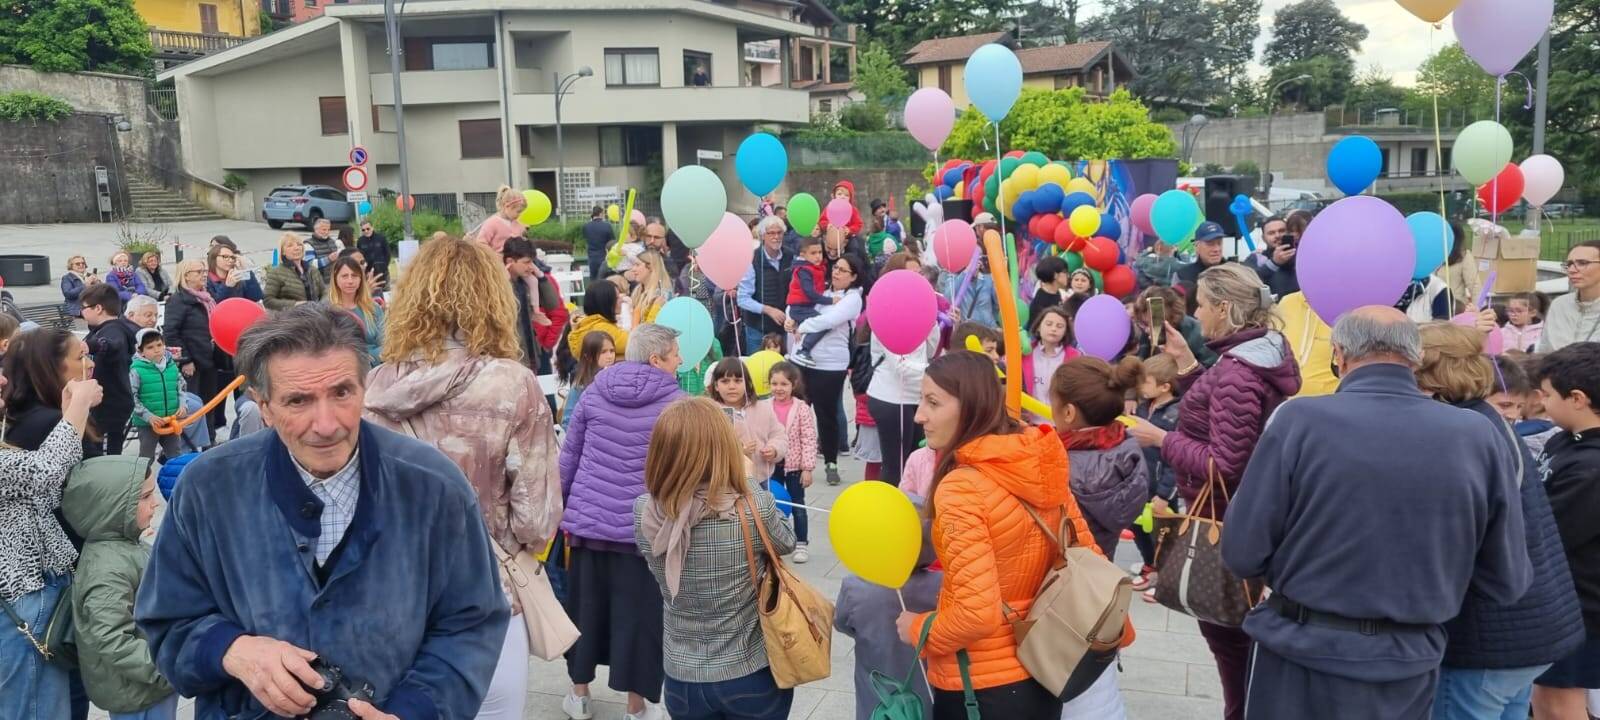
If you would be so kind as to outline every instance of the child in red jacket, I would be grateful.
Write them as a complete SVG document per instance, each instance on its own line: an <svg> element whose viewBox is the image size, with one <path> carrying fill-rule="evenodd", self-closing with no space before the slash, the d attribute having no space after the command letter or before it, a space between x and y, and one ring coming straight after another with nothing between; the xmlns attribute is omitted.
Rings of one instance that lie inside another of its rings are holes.
<svg viewBox="0 0 1600 720"><path fill-rule="evenodd" d="M855 189L853 183L847 180L841 180L833 187L832 198L844 198L851 204L851 219L846 223L847 237L852 237L858 235L864 226L855 203ZM814 234L819 237L826 231L830 224L826 213L823 213L820 219Z"/></svg>
<svg viewBox="0 0 1600 720"><path fill-rule="evenodd" d="M826 295L828 271L820 240L814 237L800 239L799 261L795 266L787 298L789 316L798 324L821 313L819 306L830 305L835 301ZM803 335L796 357L803 363L810 362L810 352L826 333L816 332Z"/></svg>

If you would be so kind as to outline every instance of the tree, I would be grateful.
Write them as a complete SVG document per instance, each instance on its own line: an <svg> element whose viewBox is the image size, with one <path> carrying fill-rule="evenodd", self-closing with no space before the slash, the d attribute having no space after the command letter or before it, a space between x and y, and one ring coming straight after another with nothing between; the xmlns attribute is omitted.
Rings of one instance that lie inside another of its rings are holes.
<svg viewBox="0 0 1600 720"><path fill-rule="evenodd" d="M1168 102L1205 101L1217 95L1219 90L1217 71L1213 61L1216 49L1213 39L1215 17L1203 0L1105 0L1102 14L1087 22L1082 33L1085 38L1112 42L1128 59L1135 73L1131 86L1136 95L1147 100Z"/></svg>
<svg viewBox="0 0 1600 720"><path fill-rule="evenodd" d="M1482 70L1465 52L1458 43L1452 43L1439 50L1424 61L1420 67L1416 88L1420 96L1427 98L1431 108L1431 97L1437 93L1441 109L1463 110L1492 118L1495 88L1495 79ZM1519 99L1525 94L1520 84L1504 86L1508 93L1514 92Z"/></svg>
<svg viewBox="0 0 1600 720"><path fill-rule="evenodd" d="M1301 107L1305 110L1318 110L1343 103L1353 84L1353 67L1339 58L1328 56L1317 56L1308 59L1293 61L1273 67L1265 81L1269 90L1281 82L1302 76L1309 76L1310 79L1286 83L1279 89L1277 97L1263 96L1263 102L1271 106L1274 102Z"/></svg>
<svg viewBox="0 0 1600 720"><path fill-rule="evenodd" d="M1260 33L1259 19L1262 0L1212 0L1208 5L1214 37L1213 59L1218 75L1224 84L1223 91L1230 99L1238 95L1240 87L1250 85L1249 66L1255 57L1254 44Z"/></svg>
<svg viewBox="0 0 1600 720"><path fill-rule="evenodd" d="M1381 66L1374 64L1362 72L1355 80L1344 100L1346 106L1368 111L1389 108L1402 108L1410 105L1411 93L1395 84L1390 76Z"/></svg>
<svg viewBox="0 0 1600 720"><path fill-rule="evenodd" d="M1082 0L1038 0L1034 2L1024 3L1019 9L1020 13L1016 19L1019 41L1026 47L1041 47L1077 43L1079 34L1078 15Z"/></svg>
<svg viewBox="0 0 1600 720"><path fill-rule="evenodd" d="M1280 8L1274 15L1273 37L1266 48L1264 58L1266 65L1273 66L1325 56L1345 59L1353 66L1353 55L1360 50L1361 44L1369 34L1364 26L1345 17L1332 0L1302 0L1297 3Z"/></svg>
<svg viewBox="0 0 1600 720"><path fill-rule="evenodd" d="M1600 0L1557 0L1555 17L1552 23L1545 152L1559 159L1566 170L1567 186L1580 188L1593 209L1592 195L1600 191L1600 73L1593 72L1600 64L1600 47L1595 44L1596 33L1600 31ZM1520 157L1531 152L1532 111L1519 104L1505 103L1505 123L1511 129L1517 141L1516 155ZM1534 77L1535 54L1531 52L1517 69L1529 77Z"/></svg>
<svg viewBox="0 0 1600 720"><path fill-rule="evenodd" d="M881 44L871 43L858 54L854 86L863 93L867 101L877 104L881 107L891 105L907 96L911 90L904 68Z"/></svg>
<svg viewBox="0 0 1600 720"><path fill-rule="evenodd" d="M146 24L134 8L131 0L21 0L11 2L0 22L0 62L28 64L47 72L96 71L138 74L149 74L152 49Z"/></svg>
<svg viewBox="0 0 1600 720"><path fill-rule="evenodd" d="M1127 159L1176 156L1176 142L1167 127L1151 121L1148 110L1125 89L1117 91L1104 102L1085 102L1082 87L1058 90L1024 89L1016 104L1000 124L1001 145L1009 149L1036 150L1053 159ZM959 119L939 155L979 160L995 156L993 126L974 108L969 108Z"/></svg>
<svg viewBox="0 0 1600 720"><path fill-rule="evenodd" d="M954 36L997 30L1010 25L1005 16L1014 8L1019 6L1019 0L839 0L831 4L834 11L844 22L857 24L862 39L882 44L894 59L900 60L912 46L925 39Z"/></svg>

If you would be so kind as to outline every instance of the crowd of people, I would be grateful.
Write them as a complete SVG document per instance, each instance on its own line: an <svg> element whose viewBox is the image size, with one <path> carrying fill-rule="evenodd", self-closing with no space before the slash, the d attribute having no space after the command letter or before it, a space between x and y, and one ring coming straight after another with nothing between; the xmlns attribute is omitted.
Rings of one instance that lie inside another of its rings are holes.
<svg viewBox="0 0 1600 720"><path fill-rule="evenodd" d="M795 229L775 202L752 221L750 265L735 287L718 287L663 221L644 216L614 228L597 207L586 229L589 282L574 305L517 220L524 200L506 187L491 218L464 238L436 234L400 269L369 225L344 240L318 222L309 238L284 234L272 267L251 270L226 236L167 276L158 256L114 257L104 280L75 257L62 281L63 301L90 327L87 337L0 320L5 446L0 449L0 592L15 628L0 629L0 718L84 717L90 701L119 717L172 718L177 695L197 698L197 717L304 716L347 689L358 718L524 717L531 654L548 636L546 609L531 605L517 558L536 557L578 639L565 649L568 718L589 720L600 666L631 720L788 717L794 691L772 671L757 586L783 563L810 560L806 491L813 483L890 482L913 498L925 522L923 557L900 592L851 577L838 594L834 627L855 639L857 717L873 717L884 678L905 678L928 718L1118 718L1123 714L1115 662L1070 700L1045 689L1019 655L1018 627L1067 544L1128 564L1136 599L1195 616L1221 679L1225 718L1587 718L1584 692L1600 682L1600 244L1573 246L1564 262L1572 291L1551 301L1530 292L1478 309L1479 281L1462 254L1388 307L1364 307L1328 323L1310 310L1295 280L1295 244L1312 217L1300 212L1261 223L1262 251L1229 259L1216 223L1198 227L1191 257L1157 241L1134 261L1140 287L1124 299L1133 330L1121 354L1103 360L1079 349L1077 310L1102 288L1049 253L1024 271L1025 337L1006 336L988 268L947 273L883 202L845 224ZM922 274L938 292L938 322L910 353L890 352L863 314L878 277L902 269ZM678 331L656 321L667 302L683 296L705 306L716 338L701 357L684 357ZM271 309L229 352L211 336L210 314L234 297ZM56 655L50 630L64 612L77 624L76 665ZM1049 408L1013 417L997 369ZM238 375L245 387L178 433L162 432L226 390ZM1003 367L1008 343L1022 343L1021 367ZM864 462L862 477L845 477L843 455ZM842 180L831 193L855 202L855 186ZM123 454L130 425L139 450ZM1484 352L1492 333L1506 352Z"/></svg>

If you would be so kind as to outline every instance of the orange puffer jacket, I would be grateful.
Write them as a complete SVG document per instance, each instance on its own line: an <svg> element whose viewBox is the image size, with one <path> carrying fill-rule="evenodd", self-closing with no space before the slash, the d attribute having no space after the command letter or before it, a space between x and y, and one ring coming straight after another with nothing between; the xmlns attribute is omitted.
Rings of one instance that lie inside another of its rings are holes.
<svg viewBox="0 0 1600 720"><path fill-rule="evenodd" d="M1068 488L1068 457L1058 436L1047 426L1037 426L1016 434L983 436L956 450L959 467L940 480L934 492L935 512L931 530L934 546L945 573L936 616L924 653L929 660L929 679L934 687L945 690L963 689L955 652L966 648L971 659L971 675L975 689L997 687L1031 678L1017 657L1017 641L1002 604L1018 614L1012 619L1024 618L1058 550L1022 507L1025 500L1049 527L1059 527L1062 512L1070 518L1075 544L1093 548L1096 544ZM930 614L922 614L909 629L918 636Z"/></svg>

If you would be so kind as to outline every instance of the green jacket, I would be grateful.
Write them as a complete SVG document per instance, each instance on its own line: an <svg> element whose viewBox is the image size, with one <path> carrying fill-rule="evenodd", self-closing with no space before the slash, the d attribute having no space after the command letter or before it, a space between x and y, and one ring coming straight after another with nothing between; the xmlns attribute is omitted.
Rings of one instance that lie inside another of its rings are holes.
<svg viewBox="0 0 1600 720"><path fill-rule="evenodd" d="M135 426L149 427L148 415L163 417L172 417L181 406L181 395L183 384L176 361L170 358L161 368L142 356L135 356L130 371L130 381L136 403L132 421Z"/></svg>
<svg viewBox="0 0 1600 720"><path fill-rule="evenodd" d="M120 455L94 458L78 464L69 475L61 504L62 515L84 540L71 591L80 669L89 699L97 706L112 713L131 713L146 709L175 691L158 673L145 636L136 628L133 616L134 600L151 551L140 543L136 515L140 492L151 466L151 459Z"/></svg>
<svg viewBox="0 0 1600 720"><path fill-rule="evenodd" d="M264 304L268 310L286 310L301 301L316 301L321 300L326 289L322 274L308 259L303 264L309 277L310 293L308 297L306 283L295 269L285 262L268 268L262 273L263 277Z"/></svg>

